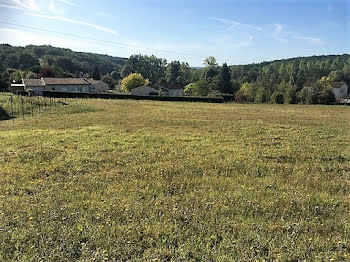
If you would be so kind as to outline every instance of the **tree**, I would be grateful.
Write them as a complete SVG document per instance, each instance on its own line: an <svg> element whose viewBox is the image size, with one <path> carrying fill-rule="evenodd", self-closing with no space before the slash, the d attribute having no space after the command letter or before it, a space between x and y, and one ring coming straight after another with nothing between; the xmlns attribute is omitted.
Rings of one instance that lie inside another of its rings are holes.
<svg viewBox="0 0 350 262"><path fill-rule="evenodd" d="M0 91L5 91L9 88L11 80L10 81L10 77L8 72L2 65L0 61Z"/></svg>
<svg viewBox="0 0 350 262"><path fill-rule="evenodd" d="M76 67L72 61L72 59L67 57L58 57L53 64L55 66L60 67L63 71L67 71L71 73L73 73L75 72L77 68Z"/></svg>
<svg viewBox="0 0 350 262"><path fill-rule="evenodd" d="M345 79L344 72L341 70L335 70L337 71L333 71L328 75L327 79L329 79L331 81L336 81L334 82L340 81L344 81Z"/></svg>
<svg viewBox="0 0 350 262"><path fill-rule="evenodd" d="M221 93L226 93L233 94L234 92L233 88L232 90L231 80L230 82L231 77L230 75L230 71L226 63L224 63L221 69L221 71L219 77L219 81L218 86Z"/></svg>
<svg viewBox="0 0 350 262"><path fill-rule="evenodd" d="M331 88L330 86L323 89L320 94L320 102L321 104L325 104L330 105L335 103L336 102L336 98L333 92L332 87Z"/></svg>
<svg viewBox="0 0 350 262"><path fill-rule="evenodd" d="M183 62L182 64L181 62L179 76L177 78L177 82L182 84L185 85L190 83L191 79L191 71L188 63Z"/></svg>
<svg viewBox="0 0 350 262"><path fill-rule="evenodd" d="M204 61L204 63L203 63L205 67L210 67L214 66L214 67L218 66L217 62L215 57L211 56L207 57Z"/></svg>
<svg viewBox="0 0 350 262"><path fill-rule="evenodd" d="M243 96L244 100L245 101L250 102L254 102L255 96L256 96L256 92L255 87L253 83L249 83L245 82L247 83L243 83L240 90L242 92L241 95Z"/></svg>
<svg viewBox="0 0 350 262"><path fill-rule="evenodd" d="M266 103L268 99L267 99L265 91L266 90L262 87L258 87L256 91L255 100L256 103Z"/></svg>
<svg viewBox="0 0 350 262"><path fill-rule="evenodd" d="M191 95L196 96L206 96L210 93L211 89L210 85L207 81L203 80L201 80L194 83L191 83L186 86L184 92Z"/></svg>
<svg viewBox="0 0 350 262"><path fill-rule="evenodd" d="M276 91L272 94L271 99L271 101L274 103L279 104L283 104L284 102L284 97L282 92Z"/></svg>
<svg viewBox="0 0 350 262"><path fill-rule="evenodd" d="M110 89L114 89L117 83L111 75L112 74L108 74L102 77L102 81L108 84Z"/></svg>
<svg viewBox="0 0 350 262"><path fill-rule="evenodd" d="M141 86L148 85L149 81L149 80L144 78L141 74L135 73L133 73L123 79L121 85L121 91L127 93L131 91L133 89Z"/></svg>
<svg viewBox="0 0 350 262"><path fill-rule="evenodd" d="M111 77L115 80L119 80L121 76L120 72L115 70L113 71L112 71L110 75L111 75Z"/></svg>
<svg viewBox="0 0 350 262"><path fill-rule="evenodd" d="M159 82L159 81L164 75L165 69L167 62L165 59L158 58L154 55L150 56L144 55L138 54L140 55L131 55L123 68L121 72L122 77L125 77L131 73L139 73L149 80L154 83Z"/></svg>
<svg viewBox="0 0 350 262"><path fill-rule="evenodd" d="M25 70L27 70L33 67L34 66L40 65L39 62L39 60L32 55L28 53L21 53L19 56L20 69Z"/></svg>
<svg viewBox="0 0 350 262"><path fill-rule="evenodd" d="M48 66L43 68L42 68L39 73L37 77L39 78L44 77L56 77L56 73L51 69L52 68Z"/></svg>
<svg viewBox="0 0 350 262"><path fill-rule="evenodd" d="M315 96L314 92L313 87L303 87L299 93L298 92L297 98L298 96L299 103L306 104L313 104L313 103L315 100Z"/></svg>
<svg viewBox="0 0 350 262"><path fill-rule="evenodd" d="M239 81L238 81L233 79L232 81L231 79L231 87L234 95L240 88L241 84Z"/></svg>
<svg viewBox="0 0 350 262"><path fill-rule="evenodd" d="M208 67L204 69L203 70L202 78L207 81L210 82L216 81L217 79L218 74L219 76L219 71L217 67Z"/></svg>
<svg viewBox="0 0 350 262"><path fill-rule="evenodd" d="M124 78L133 73L133 69L132 68L129 64L125 64L122 69L120 73L121 77Z"/></svg>
<svg viewBox="0 0 350 262"><path fill-rule="evenodd" d="M166 70L165 77L167 83L173 83L171 84L177 83L178 78L180 75L180 73L181 65L179 61L173 61L167 66Z"/></svg>
<svg viewBox="0 0 350 262"><path fill-rule="evenodd" d="M277 86L277 90L284 95L283 96L284 103L288 104L292 104L296 103L296 86L293 86L291 82L285 82L284 80ZM275 101L274 101L272 102L277 102Z"/></svg>
<svg viewBox="0 0 350 262"><path fill-rule="evenodd" d="M94 80L100 80L101 78L99 70L97 66L95 64L95 67L94 67L92 76Z"/></svg>

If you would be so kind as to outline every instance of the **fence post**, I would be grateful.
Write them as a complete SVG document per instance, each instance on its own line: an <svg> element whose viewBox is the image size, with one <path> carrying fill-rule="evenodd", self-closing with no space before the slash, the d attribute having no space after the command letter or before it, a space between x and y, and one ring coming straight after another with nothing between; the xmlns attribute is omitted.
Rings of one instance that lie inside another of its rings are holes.
<svg viewBox="0 0 350 262"><path fill-rule="evenodd" d="M13 101L13 97L11 94L10 98L11 110L11 116L14 123L14 114Z"/></svg>
<svg viewBox="0 0 350 262"><path fill-rule="evenodd" d="M22 117L24 121L24 100L22 94L21 97L21 105Z"/></svg>
<svg viewBox="0 0 350 262"><path fill-rule="evenodd" d="M41 113L40 106L40 98L38 94L37 98L38 102L38 107L39 115Z"/></svg>
<svg viewBox="0 0 350 262"><path fill-rule="evenodd" d="M30 102L31 108L31 112L32 118L34 116L34 112L33 103L33 98L34 97L30 96Z"/></svg>

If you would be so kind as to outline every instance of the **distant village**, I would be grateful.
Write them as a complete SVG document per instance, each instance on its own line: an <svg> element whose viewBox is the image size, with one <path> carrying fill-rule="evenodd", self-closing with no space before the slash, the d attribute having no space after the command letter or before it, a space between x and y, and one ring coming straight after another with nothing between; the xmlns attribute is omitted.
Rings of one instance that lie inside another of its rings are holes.
<svg viewBox="0 0 350 262"><path fill-rule="evenodd" d="M91 78L49 78L43 77L39 79L22 79L22 83L15 83L11 84L10 91L15 94L24 93L42 96L44 91L75 93L109 93L112 91L118 92L121 85L117 85L115 90L110 90L108 84L100 80L95 80ZM160 96L181 97L185 95L184 86L178 85L162 84L157 84L147 83L149 84L137 87L130 90L130 95L143 96L152 96L156 95ZM346 100L341 102L350 103L350 99L347 99L349 92L349 86L344 82L331 82L332 91L337 101ZM308 82L304 84L304 89L311 89L313 83Z"/></svg>

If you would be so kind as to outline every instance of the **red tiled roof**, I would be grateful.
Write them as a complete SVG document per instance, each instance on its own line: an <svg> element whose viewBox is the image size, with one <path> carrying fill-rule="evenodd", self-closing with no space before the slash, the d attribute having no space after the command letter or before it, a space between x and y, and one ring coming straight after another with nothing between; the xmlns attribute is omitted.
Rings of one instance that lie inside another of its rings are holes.
<svg viewBox="0 0 350 262"><path fill-rule="evenodd" d="M27 87L34 87L41 86L45 86L45 84L42 79L22 79L23 84Z"/></svg>
<svg viewBox="0 0 350 262"><path fill-rule="evenodd" d="M81 78L42 78L45 84L48 85L88 85L91 83L86 80L87 79Z"/></svg>

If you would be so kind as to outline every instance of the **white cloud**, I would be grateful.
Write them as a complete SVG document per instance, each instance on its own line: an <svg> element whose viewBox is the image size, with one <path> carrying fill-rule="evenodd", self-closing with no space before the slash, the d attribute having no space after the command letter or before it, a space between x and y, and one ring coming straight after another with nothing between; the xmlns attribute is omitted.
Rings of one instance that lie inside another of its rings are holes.
<svg viewBox="0 0 350 262"><path fill-rule="evenodd" d="M0 7L6 8L19 10L21 11L25 11L27 10L19 6L16 6L4 4L0 4Z"/></svg>
<svg viewBox="0 0 350 262"><path fill-rule="evenodd" d="M301 36L295 35L294 34L293 39L306 41L307 42L311 44L319 45L323 43L320 38L309 37L307 36Z"/></svg>
<svg viewBox="0 0 350 262"><path fill-rule="evenodd" d="M86 49L98 46L99 44L95 44L87 43L87 41L73 40L67 37L61 38L63 37L49 35L46 33L40 33L30 32L26 30L22 30L9 28L0 28L0 43L8 43L12 45L19 46L23 46L31 44L36 45L52 45L61 47L72 48Z"/></svg>
<svg viewBox="0 0 350 262"><path fill-rule="evenodd" d="M283 28L282 25L278 24L275 24L275 28L272 34L274 39L280 42L288 42L288 39L282 36L283 32Z"/></svg>
<svg viewBox="0 0 350 262"><path fill-rule="evenodd" d="M31 11L40 11L40 9L35 0L10 0L18 6L23 8L24 9Z"/></svg>
<svg viewBox="0 0 350 262"><path fill-rule="evenodd" d="M24 13L31 16L38 17L53 20L71 23L82 25L88 27L101 31L115 35L119 34L118 33L118 32L112 29L98 25L82 21L68 18L61 16L55 16L45 15L33 13L26 12Z"/></svg>
<svg viewBox="0 0 350 262"><path fill-rule="evenodd" d="M127 57L125 47L119 47L115 45L93 41L87 40L76 39L73 37L66 36L64 37L58 36L48 33L41 33L31 32L27 30L14 29L10 28L0 28L0 43L6 43L15 46L38 45L51 45L57 47L67 48L71 49L75 51L84 52L93 52L102 54L106 54L106 50L109 50L107 55L112 55L122 57Z"/></svg>
<svg viewBox="0 0 350 262"><path fill-rule="evenodd" d="M223 18L211 18L214 20L221 23L229 25L228 30L234 30L235 28L239 28L239 27L243 28L247 28L259 31L261 31L263 30L262 27L248 24L239 22L237 21L227 19Z"/></svg>
<svg viewBox="0 0 350 262"><path fill-rule="evenodd" d="M66 0L57 0L57 1L65 4L68 5L76 7L80 6L79 5L73 2Z"/></svg>
<svg viewBox="0 0 350 262"><path fill-rule="evenodd" d="M232 47L236 47L236 48L249 46L250 45L253 43L254 38L253 36L249 36L248 39L237 43L233 43Z"/></svg>
<svg viewBox="0 0 350 262"><path fill-rule="evenodd" d="M64 8L58 7L57 6L55 0L51 0L49 1L49 5L48 7L49 11L55 15L59 15L63 16L64 14Z"/></svg>
<svg viewBox="0 0 350 262"><path fill-rule="evenodd" d="M230 34L225 34L215 38L214 45L215 46L220 48L218 49L229 48L237 48L249 46L253 43L254 37L255 36L250 35L245 39L243 38L239 41Z"/></svg>
<svg viewBox="0 0 350 262"><path fill-rule="evenodd" d="M294 32L284 31L283 28L283 26L279 24L275 24L275 28L272 34L273 38L278 41L284 43L289 41L289 39L300 40L304 41L310 44L317 45L324 44L324 42L322 42L320 38L313 37L309 36L305 36L298 34L300 33Z"/></svg>
<svg viewBox="0 0 350 262"><path fill-rule="evenodd" d="M35 0L9 0L16 5L0 4L0 7L19 10L24 12L24 14L36 17L64 22L77 24L95 29L96 30L115 35L119 34L116 30L95 24L79 20L67 18L63 16L64 9L56 7L54 0L50 0L50 1L47 7L54 15L46 15L41 13L39 8ZM61 2L73 4L72 2L64 0L58 0Z"/></svg>

